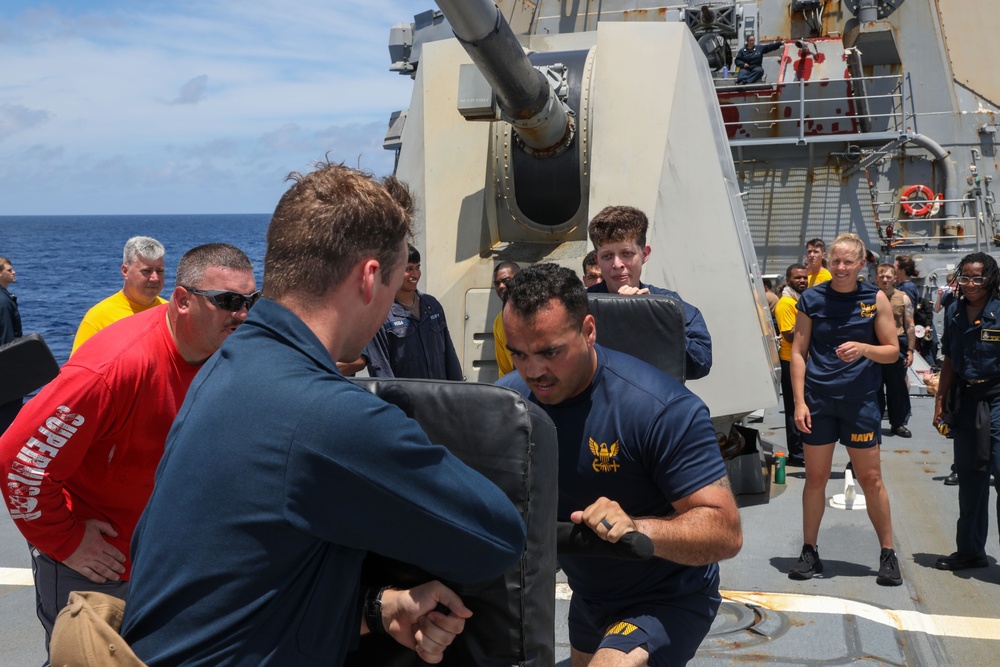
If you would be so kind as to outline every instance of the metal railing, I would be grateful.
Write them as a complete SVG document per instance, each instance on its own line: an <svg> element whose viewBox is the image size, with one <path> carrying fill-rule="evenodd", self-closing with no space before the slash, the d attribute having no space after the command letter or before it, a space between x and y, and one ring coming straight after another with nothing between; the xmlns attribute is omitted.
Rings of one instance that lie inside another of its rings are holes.
<svg viewBox="0 0 1000 667"><path fill-rule="evenodd" d="M916 116L909 73L842 79L803 80L792 82L718 88L716 92L724 94L738 93L758 99L739 102L719 98L721 108L734 108L743 116L742 109L750 111L747 118L723 122L729 135L735 134L734 128L749 128L750 137L730 139L730 146L737 146L824 143L851 141L888 141L917 133ZM817 124L833 121L850 121L859 123L861 131L816 133L813 129ZM842 101L854 112L831 115L815 115L808 113L821 105L828 106ZM777 126L780 132L752 137L754 130L770 130ZM781 107L793 106L793 113L782 118ZM781 133L780 128L794 125L797 131ZM838 88L852 91L844 95L833 94ZM882 91L872 94L867 92L871 87Z"/></svg>

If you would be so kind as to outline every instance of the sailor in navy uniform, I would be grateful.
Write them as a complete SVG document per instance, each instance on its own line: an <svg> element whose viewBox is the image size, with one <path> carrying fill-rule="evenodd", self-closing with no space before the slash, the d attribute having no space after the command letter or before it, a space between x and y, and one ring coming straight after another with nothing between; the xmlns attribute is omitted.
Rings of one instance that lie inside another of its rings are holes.
<svg viewBox="0 0 1000 667"><path fill-rule="evenodd" d="M958 476L959 506L955 552L936 561L936 568L947 570L987 567L989 563L985 551L989 522L990 476L1000 495L1000 295L1000 271L994 258L985 253L973 253L963 258L956 270L961 297L948 308L942 343L944 355L934 413L934 426L946 420L954 431L955 470Z"/></svg>
<svg viewBox="0 0 1000 667"><path fill-rule="evenodd" d="M9 286L16 281L16 273L9 259L0 256L0 345L4 345L22 336L22 325L17 303L17 298L8 291ZM2 434L13 421L20 410L23 400L19 399L0 405L0 434Z"/></svg>
<svg viewBox="0 0 1000 667"><path fill-rule="evenodd" d="M762 63L764 55L783 46L784 42L780 40L762 44L758 46L755 45L755 38L752 34L746 38L746 45L737 52L735 63L741 68L737 76L737 84L750 84L762 80L764 73Z"/></svg>
<svg viewBox="0 0 1000 667"><path fill-rule="evenodd" d="M503 322L516 373L507 374L497 382L541 406L556 425L559 447L558 518L586 524L605 540L616 543L626 532L639 531L652 538L655 556L645 562L563 554L558 557L573 593L568 623L573 665L588 665L593 655L598 663L628 653L628 665L679 666L691 659L710 628L720 603L718 560L734 556L743 543L739 517L706 405L679 382L640 360L595 344L596 327L582 283L572 270L542 263L520 271L508 286Z"/></svg>
<svg viewBox="0 0 1000 667"><path fill-rule="evenodd" d="M805 446L806 485L803 490L803 547L798 561L788 570L790 579L806 580L823 571L816 544L826 499L825 492L830 476L834 446L838 440L847 447L851 463L866 497L869 513L881 547L877 584L891 586L903 583L893 547L889 498L882 478L880 456L881 416L876 397L883 378L879 364L893 363L900 354L889 298L875 286L857 279L867 260L863 242L854 234L841 234L829 248L832 279L804 292L798 302L791 365L796 424Z"/></svg>

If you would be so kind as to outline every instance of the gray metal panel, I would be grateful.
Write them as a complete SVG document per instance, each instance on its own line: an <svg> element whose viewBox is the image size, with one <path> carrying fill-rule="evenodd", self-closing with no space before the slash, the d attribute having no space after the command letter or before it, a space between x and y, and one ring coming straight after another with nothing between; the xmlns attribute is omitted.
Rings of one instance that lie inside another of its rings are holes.
<svg viewBox="0 0 1000 667"><path fill-rule="evenodd" d="M496 358L496 348L493 333L493 323L501 308L500 300L491 288L473 288L466 291L464 326L450 323L449 328L452 332L453 341L461 346L463 353L465 377L468 382L494 383L499 376Z"/></svg>
<svg viewBox="0 0 1000 667"><path fill-rule="evenodd" d="M459 71L459 86L457 107L460 114L468 120L495 120L499 118L499 112L496 106L494 91L486 79L474 64L462 64Z"/></svg>
<svg viewBox="0 0 1000 667"><path fill-rule="evenodd" d="M818 237L830 242L839 234L847 232L857 233L869 248L878 251L878 236L866 181L857 176L842 186L839 167L821 167L813 170L790 161L759 162L747 166L744 173L744 185L748 194L744 199L749 227L758 251L758 261L764 273L783 273L789 264L803 261L805 241Z"/></svg>
<svg viewBox="0 0 1000 667"><path fill-rule="evenodd" d="M996 104L1000 104L1000 77L996 77L995 64L1000 61L1000 16L996 2L970 2L966 0L937 0L937 8L947 51L955 80Z"/></svg>

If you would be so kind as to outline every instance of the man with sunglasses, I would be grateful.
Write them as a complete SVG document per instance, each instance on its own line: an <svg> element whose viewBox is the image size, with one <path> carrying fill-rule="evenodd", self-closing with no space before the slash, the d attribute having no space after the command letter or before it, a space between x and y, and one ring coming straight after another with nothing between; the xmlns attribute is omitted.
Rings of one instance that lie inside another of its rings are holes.
<svg viewBox="0 0 1000 667"><path fill-rule="evenodd" d="M177 284L168 303L116 322L100 331L64 365L59 375L28 403L0 440L0 476L7 509L28 542L33 560L38 615L46 631L46 647L57 613L65 605L70 591L92 590L124 599L130 580L129 546L134 529L152 491L154 474L162 456L167 435L191 383L202 364L246 318L248 310L258 298L252 264L243 252L231 245L215 243L196 247L182 256L176 273Z"/></svg>

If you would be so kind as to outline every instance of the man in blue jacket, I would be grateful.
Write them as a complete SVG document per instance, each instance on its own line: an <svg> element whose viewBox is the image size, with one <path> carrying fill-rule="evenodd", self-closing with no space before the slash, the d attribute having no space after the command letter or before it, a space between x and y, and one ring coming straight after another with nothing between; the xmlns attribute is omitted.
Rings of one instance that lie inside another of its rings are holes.
<svg viewBox="0 0 1000 667"><path fill-rule="evenodd" d="M397 292L388 317L363 352L370 376L385 378L415 378L463 381L463 372L447 324L443 307L435 297L418 291L417 285L421 275L421 259L419 251L409 244L403 282Z"/></svg>
<svg viewBox="0 0 1000 667"><path fill-rule="evenodd" d="M9 286L16 281L16 272L13 268L10 260L4 257L0 257L0 345L4 345L22 336L22 326L16 298L8 290ZM13 421L22 405L22 398L0 406L0 436Z"/></svg>
<svg viewBox="0 0 1000 667"><path fill-rule="evenodd" d="M525 529L517 510L496 486L435 444L402 411L343 378L335 363L356 360L385 318L403 278L411 220L402 203L406 188L392 178L382 183L343 165L325 164L306 176L298 175L276 208L267 235L263 294L247 321L199 371L170 433L153 492L132 543L133 573L121 634L147 666L340 666L361 633L382 633L415 650L425 662L436 663L471 613L455 593L436 580L409 590L360 590L361 564L368 551L411 563L440 578L468 583L494 579L518 561L524 549ZM442 603L451 613L434 610Z"/></svg>

